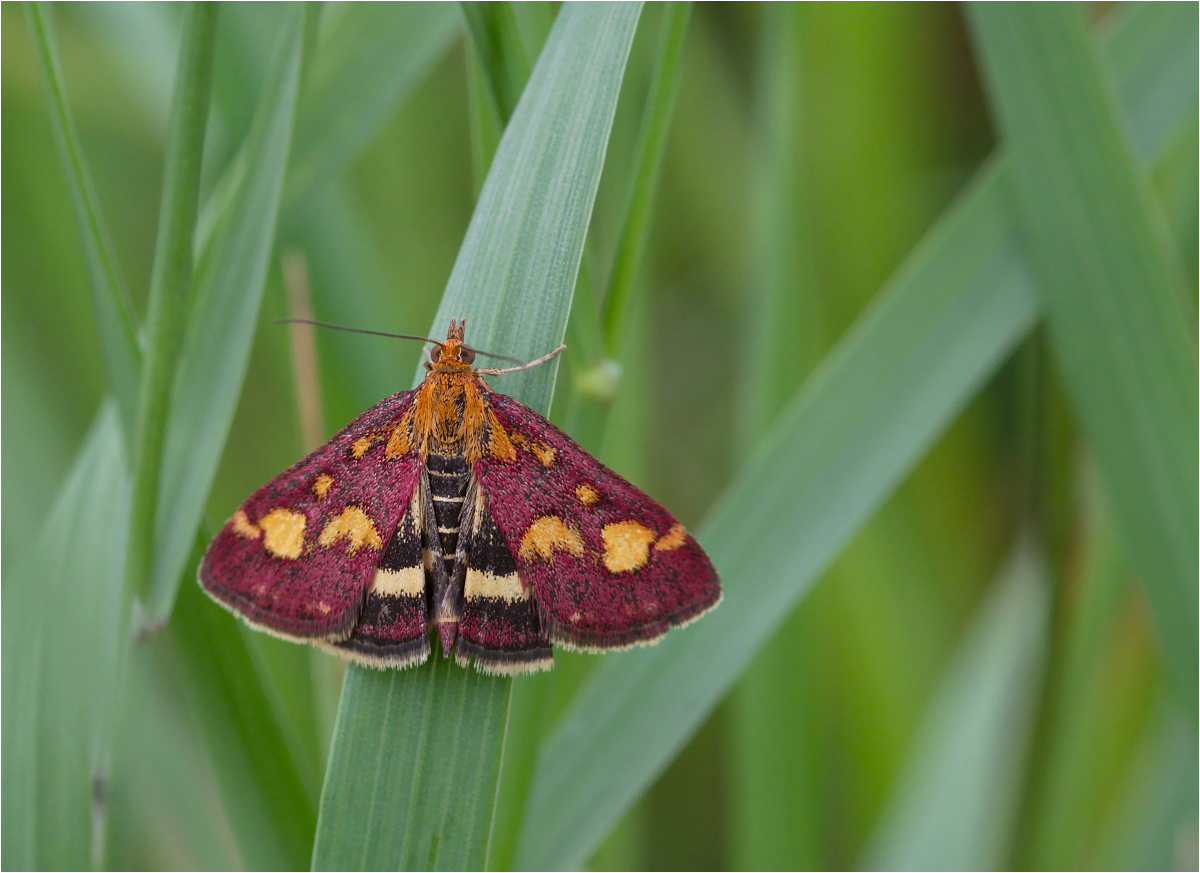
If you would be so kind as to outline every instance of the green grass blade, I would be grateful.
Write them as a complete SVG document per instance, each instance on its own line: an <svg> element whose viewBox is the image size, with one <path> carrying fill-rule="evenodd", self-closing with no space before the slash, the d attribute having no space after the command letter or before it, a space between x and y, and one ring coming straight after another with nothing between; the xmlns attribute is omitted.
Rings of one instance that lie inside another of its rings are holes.
<svg viewBox="0 0 1200 873"><path fill-rule="evenodd" d="M230 207L216 227L211 245L197 264L191 306L172 393L154 536L155 548L147 620L162 621L169 615L231 422L247 366L271 254L296 105L301 55L301 8L296 8L283 32L270 78L243 153L246 165Z"/></svg>
<svg viewBox="0 0 1200 873"><path fill-rule="evenodd" d="M1017 545L950 663L927 710L905 771L901 775L862 864L866 869L904 870L995 869L1006 868L1008 844L1014 829L1023 773L1040 689L1039 679L1048 641L1049 600L1044 565L1029 543Z"/></svg>
<svg viewBox="0 0 1200 873"><path fill-rule="evenodd" d="M666 5L658 54L635 151L637 165L604 302L604 333L609 354L616 354L623 344L625 312L646 244L661 164L666 145L682 70L683 49L692 11L691 2L673 2Z"/></svg>
<svg viewBox="0 0 1200 873"><path fill-rule="evenodd" d="M163 187L145 334L146 350L139 396L138 427L135 440L129 546L126 562L126 600L144 597L150 580L153 546L152 540L171 383L174 374L192 270L192 242L197 218L201 168L211 91L217 8L212 3L193 3L186 13L170 119Z"/></svg>
<svg viewBox="0 0 1200 873"><path fill-rule="evenodd" d="M121 426L114 403L105 403L80 451L30 556L6 575L3 588L3 708L7 714L3 734L3 867L14 869L88 869L103 852L92 837L102 834L103 808L93 808L93 778L103 790L108 765L103 748L118 669L118 642L128 486Z"/></svg>
<svg viewBox="0 0 1200 873"><path fill-rule="evenodd" d="M773 421L817 362L831 339L827 316L820 305L823 289L818 288L814 221L808 217L813 208L810 134L806 131L804 65L805 39L820 39L807 33L801 5L781 4L770 7L764 29L762 55L762 166L759 179L762 216L760 276L762 289L754 316L748 384L742 405L743 417L741 432L746 445Z"/></svg>
<svg viewBox="0 0 1200 873"><path fill-rule="evenodd" d="M321 41L306 81L296 118L295 146L284 199L286 205L350 163L383 125L396 106L446 50L458 32L459 20L451 4L435 3L396 4L349 4Z"/></svg>
<svg viewBox="0 0 1200 873"><path fill-rule="evenodd" d="M634 283L648 237L662 157L665 150L681 72L682 51L691 16L691 3L684 2L665 5L656 62L642 115L638 139L634 147L634 173L605 292L601 306L591 288L588 253L577 291L578 302L568 326L568 344L571 348L571 395L561 423L588 449L597 452L605 434L611 406L621 388L623 376L619 353L628 348L628 315Z"/></svg>
<svg viewBox="0 0 1200 873"><path fill-rule="evenodd" d="M507 124L531 73L532 61L539 55L558 11L548 4L537 2L463 2L461 6L473 50L469 60L470 109L472 132L472 165L478 189L482 186L503 129Z"/></svg>
<svg viewBox="0 0 1200 873"><path fill-rule="evenodd" d="M503 131L503 124L488 84L487 77L477 54L472 51L467 58L468 94L468 114L470 121L473 192L477 197L482 188L491 162Z"/></svg>
<svg viewBox="0 0 1200 873"><path fill-rule="evenodd" d="M482 869L486 860L495 788L498 778L512 681L484 676L439 658L419 669L380 672L349 667L345 676L312 860L313 869Z"/></svg>
<svg viewBox="0 0 1200 873"><path fill-rule="evenodd" d="M521 36L513 3L503 2L464 2L460 4L476 56L484 72L484 82L502 119L510 118L517 105L532 68L532 63Z"/></svg>
<svg viewBox="0 0 1200 873"><path fill-rule="evenodd" d="M1195 710L1200 619L1197 583L1200 518L1198 501L1196 352L1182 304L1186 288L1162 213L1124 127L1111 77L1095 48L1083 8L1057 4L1018 7L1000 4L972 6L972 20L997 118L1010 156L1013 199L1049 322L1051 341L1075 410L1112 497L1112 506L1128 553L1145 586L1169 663L1191 710Z"/></svg>
<svg viewBox="0 0 1200 873"><path fill-rule="evenodd" d="M86 265L96 326L110 386L117 399L125 432L131 443L136 429L141 358L133 309L123 282L70 111L44 4L32 2L27 7L39 64L47 89L51 120L74 203Z"/></svg>
<svg viewBox="0 0 1200 873"><path fill-rule="evenodd" d="M444 331L451 317L467 316L469 341L481 347L530 360L561 342L623 72L640 9L636 4L591 4L564 7L503 137L431 331ZM314 869L481 868L485 863L512 681L481 676L436 659L421 669L380 673L348 667L323 796L313 863ZM549 411L557 362L529 371L498 378L496 387L543 412Z"/></svg>
<svg viewBox="0 0 1200 873"><path fill-rule="evenodd" d="M1004 160L995 161L907 260L860 321L823 364L711 520L701 538L723 576L727 601L709 617L649 650L607 656L548 739L539 758L516 866L529 869L577 866L698 725L776 625L848 539L1031 326L1037 313L1028 271L1003 201ZM1174 126L1160 125L1140 142L1154 158L1195 112L1196 77L1173 80L1169 87L1151 75L1123 83L1131 105L1150 90L1173 108ZM1113 34L1141 33L1140 45L1161 55L1164 76L1176 68L1174 53L1192 50L1171 35L1181 13L1139 12L1156 17L1153 36L1125 26Z"/></svg>
<svg viewBox="0 0 1200 873"><path fill-rule="evenodd" d="M531 289L573 288L605 151L616 95L640 5L620 13L601 4L598 8L567 7L571 14L566 21L558 20L536 68L538 89L524 96L508 127L521 124L509 139L508 130L495 159L506 161L502 173L494 169L479 198L463 248L450 279L433 330L444 332L450 317L467 316L471 336L485 336L493 349L527 361L548 352L563 339L571 293L544 296L531 306ZM500 389L539 408L552 396L557 367L550 365L500 377ZM589 28L596 29L590 42L581 34ZM511 210L512 216L502 223L496 217Z"/></svg>

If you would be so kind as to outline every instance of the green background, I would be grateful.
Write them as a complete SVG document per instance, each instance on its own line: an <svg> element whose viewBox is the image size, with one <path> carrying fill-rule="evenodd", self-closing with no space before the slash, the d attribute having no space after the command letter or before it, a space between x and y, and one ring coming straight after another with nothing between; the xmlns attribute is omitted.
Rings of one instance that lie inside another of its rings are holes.
<svg viewBox="0 0 1200 873"><path fill-rule="evenodd" d="M3 364L4 866L149 868L470 865L665 869L913 867L1195 868L1197 861L1196 545L1197 13L1193 4L984 11L947 4L651 4L642 11L626 62L576 80L545 77L538 87L569 104L620 87L607 144L601 124L578 134L599 178L569 327L570 273L553 289L452 289L464 306L562 309L519 341L571 346L555 385L521 386L529 403L553 389L552 418L698 533L726 579L727 604L697 625L636 657L557 654L553 675L461 690L507 727L482 730L478 772L449 794L447 815L491 824L442 828L469 848L313 854L314 835L336 848L356 802L405 839L426 825L397 814L360 771L327 768L343 673L334 658L247 631L193 585L195 558L145 597L151 627L122 659L122 564L128 515L183 554L196 543L195 525L139 516L111 393L86 254L26 8L3 4ZM559 12L551 5L400 7L248 4L219 7L200 183L196 284L229 305L195 338L200 303L182 312L181 353L216 397L173 389L170 409L196 438L162 462L181 477L219 457L198 536L204 540L252 491L370 404L411 384L420 345L323 331L314 344L272 321L309 306L317 318L390 332L444 330L439 304L457 260L483 270L464 240L492 153ZM137 323L146 323L184 7L82 4L45 8L81 150ZM427 779L463 771L469 729L415 754L388 736L421 728L400 697L371 750L403 772L418 753ZM532 355L499 326L493 352ZM546 116L530 116L530 142L554 132ZM362 748L340 734L333 745L353 759ZM224 350L206 363L187 343ZM111 660L114 692L94 679Z"/></svg>

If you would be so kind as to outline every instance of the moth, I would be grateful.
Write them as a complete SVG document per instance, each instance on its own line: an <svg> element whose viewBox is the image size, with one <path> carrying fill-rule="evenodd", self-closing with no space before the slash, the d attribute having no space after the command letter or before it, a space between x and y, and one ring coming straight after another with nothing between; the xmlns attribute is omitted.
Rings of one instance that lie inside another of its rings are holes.
<svg viewBox="0 0 1200 873"><path fill-rule="evenodd" d="M667 510L599 462L540 414L489 387L484 378L542 363L562 349L524 366L504 369L473 368L476 351L464 343L465 319L451 321L445 342L436 342L425 363L426 377L417 389L392 395L356 418L325 444L253 493L211 541L199 569L199 581L208 594L255 628L291 640L310 642L371 668L406 667L425 662L431 651L429 627L436 628L443 655L487 674L514 675L552 668L553 646L592 652L649 644L715 607L722 597L718 574L698 543Z"/></svg>

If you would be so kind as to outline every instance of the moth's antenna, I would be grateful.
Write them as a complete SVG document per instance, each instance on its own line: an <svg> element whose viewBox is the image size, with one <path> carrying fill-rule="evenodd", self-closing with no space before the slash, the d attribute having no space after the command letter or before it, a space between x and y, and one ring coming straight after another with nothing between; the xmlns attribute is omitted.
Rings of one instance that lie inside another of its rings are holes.
<svg viewBox="0 0 1200 873"><path fill-rule="evenodd" d="M293 323L306 324L344 331L388 337L417 340L432 343L440 347L444 347L444 342L418 336L398 334L343 326L302 318L281 318L276 320L276 324ZM480 350L463 343L462 347L482 356L510 362L516 364L522 363L519 359Z"/></svg>
<svg viewBox="0 0 1200 873"><path fill-rule="evenodd" d="M522 363L520 359L493 353L486 352L473 347L469 346L464 343L462 347L475 353L482 356L507 361L511 363L518 364Z"/></svg>
<svg viewBox="0 0 1200 873"><path fill-rule="evenodd" d="M336 325L303 318L280 318L275 321L280 324L289 323L305 324L343 331L374 335L393 338L409 339L432 343L440 347L444 347L444 342L418 336L398 334L350 327Z"/></svg>

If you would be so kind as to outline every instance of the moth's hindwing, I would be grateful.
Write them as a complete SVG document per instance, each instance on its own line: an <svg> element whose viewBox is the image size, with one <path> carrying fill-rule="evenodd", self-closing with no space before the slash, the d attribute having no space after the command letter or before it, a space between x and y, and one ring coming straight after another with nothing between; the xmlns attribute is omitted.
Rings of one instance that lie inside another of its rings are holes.
<svg viewBox="0 0 1200 873"><path fill-rule="evenodd" d="M383 553L376 568L358 621L349 637L335 644L339 654L364 665L377 668L402 667L423 663L431 652L427 632L428 597L422 547L422 515L419 495L415 489L409 505Z"/></svg>
<svg viewBox="0 0 1200 873"><path fill-rule="evenodd" d="M684 625L715 606L722 597L717 573L697 542L670 513L631 484L601 464L542 416L505 395L489 393L487 398L513 447L508 457L494 450L476 463L476 477L525 588L531 589L549 639L566 647L594 651L654 642L672 627Z"/></svg>
<svg viewBox="0 0 1200 873"><path fill-rule="evenodd" d="M552 665L552 648L544 630L530 589L521 582L515 560L505 539L496 526L485 497L477 491L468 510L472 518L463 518L462 525L471 527L463 589L463 608L458 630L458 641L455 651L456 661L465 667L473 656L477 670L489 674L513 675L550 669Z"/></svg>
<svg viewBox="0 0 1200 873"><path fill-rule="evenodd" d="M402 392L382 401L346 426L328 442L251 495L210 544L198 571L201 584L213 598L255 626L280 636L308 641L336 642L348 636L356 624L383 551L410 502L421 467L414 454L387 457L388 438L411 403L414 392Z"/></svg>

